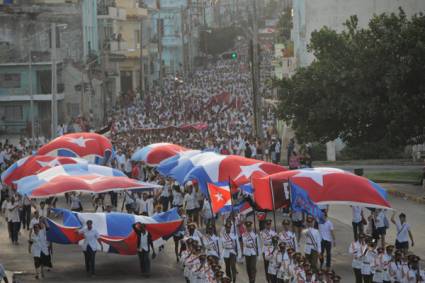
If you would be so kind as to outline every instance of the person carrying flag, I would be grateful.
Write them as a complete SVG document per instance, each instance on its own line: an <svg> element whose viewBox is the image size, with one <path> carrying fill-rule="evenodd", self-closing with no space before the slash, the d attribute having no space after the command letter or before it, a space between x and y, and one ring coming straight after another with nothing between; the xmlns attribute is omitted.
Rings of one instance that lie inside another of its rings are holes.
<svg viewBox="0 0 425 283"><path fill-rule="evenodd" d="M277 233L272 229L271 228L272 221L270 219L266 219L265 222L265 227L260 233L259 232L262 245L262 252L266 277L267 282L271 282L271 278L268 273L270 259L272 256L274 248L272 240L273 237L277 235Z"/></svg>
<svg viewBox="0 0 425 283"><path fill-rule="evenodd" d="M152 249L152 258L155 258L156 254L154 248L151 234L146 230L145 224L138 222L132 225L133 229L137 236L138 241L137 242L138 255L141 271L144 276L149 277L150 275L150 252Z"/></svg>
<svg viewBox="0 0 425 283"><path fill-rule="evenodd" d="M242 235L242 252L246 262L246 267L249 280L250 283L255 283L256 275L257 256L260 254L259 242L257 234L252 230L252 221L245 221L246 231Z"/></svg>
<svg viewBox="0 0 425 283"><path fill-rule="evenodd" d="M85 227L75 232L83 236L84 240L82 246L85 259L86 272L92 276L95 275L95 257L97 249L97 244L99 244L102 251L103 251L103 247L100 238L99 232L94 228L93 229L93 224L92 220L87 220Z"/></svg>
<svg viewBox="0 0 425 283"><path fill-rule="evenodd" d="M238 236L233 232L231 232L232 224L228 222L225 225L225 230L221 232L220 238L220 242L222 246L222 257L224 260L226 268L226 275L231 278L233 282L236 282L236 276L237 272L236 267L236 261L237 257L241 257L241 253L239 241Z"/></svg>
<svg viewBox="0 0 425 283"><path fill-rule="evenodd" d="M288 248L293 248L296 252L298 249L297 239L295 234L294 232L290 230L290 224L291 224L289 219L285 219L282 221L283 229L279 234L279 239L280 241L285 243Z"/></svg>
<svg viewBox="0 0 425 283"><path fill-rule="evenodd" d="M319 231L314 228L314 218L309 215L306 220L307 228L303 231L303 235L305 238L305 245L304 250L305 256L307 260L310 264L313 272L318 272L318 257L321 252L321 244L322 238Z"/></svg>

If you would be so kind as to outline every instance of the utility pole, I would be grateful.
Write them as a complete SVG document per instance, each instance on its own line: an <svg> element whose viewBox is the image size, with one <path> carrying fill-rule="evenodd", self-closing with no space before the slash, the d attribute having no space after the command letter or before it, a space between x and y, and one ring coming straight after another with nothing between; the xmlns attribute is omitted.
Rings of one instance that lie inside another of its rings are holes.
<svg viewBox="0 0 425 283"><path fill-rule="evenodd" d="M159 66L159 83L161 91L162 93L163 87L163 73L162 54L162 41L163 33L162 35L163 29L163 20L161 19L160 12L157 21L157 28L158 40Z"/></svg>
<svg viewBox="0 0 425 283"><path fill-rule="evenodd" d="M144 69L143 50L143 19L141 19L140 26L140 68L140 74L139 72L140 78L140 99L143 100L143 94L145 89L144 78Z"/></svg>
<svg viewBox="0 0 425 283"><path fill-rule="evenodd" d="M57 28L55 23L51 23L51 50L52 72L52 78L51 83L52 81L51 90L52 94L51 109L51 137L53 140L56 136L57 132L58 115L57 110L57 77L56 54L56 36Z"/></svg>
<svg viewBox="0 0 425 283"><path fill-rule="evenodd" d="M252 65L252 73L253 95L253 102L254 120L254 124L255 134L258 139L263 139L262 122L262 111L261 98L258 92L258 88L260 83L259 66L260 63L258 53L259 49L258 38L257 13L256 0L252 0L253 6L252 5L253 11L253 29L252 52L252 57L251 61Z"/></svg>
<svg viewBox="0 0 425 283"><path fill-rule="evenodd" d="M182 61L183 73L183 77L186 78L186 64L185 47L185 36L184 19L185 19L184 12L184 8L182 5L181 10L181 31L182 49Z"/></svg>
<svg viewBox="0 0 425 283"><path fill-rule="evenodd" d="M31 129L31 134L32 148L34 148L35 144L35 132L34 109L34 101L33 88L32 69L32 52L30 47L29 54L29 65L28 69L29 73L29 84L30 104L30 109Z"/></svg>

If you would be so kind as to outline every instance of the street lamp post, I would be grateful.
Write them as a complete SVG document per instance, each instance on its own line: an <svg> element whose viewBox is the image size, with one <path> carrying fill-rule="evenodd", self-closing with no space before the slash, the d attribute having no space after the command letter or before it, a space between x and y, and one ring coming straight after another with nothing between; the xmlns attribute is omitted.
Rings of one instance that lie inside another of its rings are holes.
<svg viewBox="0 0 425 283"><path fill-rule="evenodd" d="M34 100L33 89L32 70L32 55L31 48L29 48L29 68L28 66L29 75L28 80L29 78L29 83L30 103L30 110L31 130L31 140L32 146L34 149L35 143L35 133L34 110Z"/></svg>
<svg viewBox="0 0 425 283"><path fill-rule="evenodd" d="M57 77L56 54L56 31L57 33L56 28L57 28L55 23L51 23L51 51L52 71L51 90L52 94L51 107L51 136L53 140L56 136L57 132L58 115L57 110Z"/></svg>

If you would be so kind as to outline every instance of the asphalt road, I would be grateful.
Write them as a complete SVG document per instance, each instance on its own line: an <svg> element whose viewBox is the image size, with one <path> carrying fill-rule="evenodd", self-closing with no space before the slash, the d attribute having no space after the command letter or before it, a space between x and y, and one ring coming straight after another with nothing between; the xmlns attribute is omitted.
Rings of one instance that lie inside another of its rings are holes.
<svg viewBox="0 0 425 283"><path fill-rule="evenodd" d="M98 253L96 259L96 276L92 278L86 276L84 269L84 261L82 252L78 246L64 245L54 245L53 263L55 268L46 274L45 282L138 282L142 281L155 283L184 282L181 270L176 262L173 250L174 246L172 240L166 243L165 251L160 253L156 259L152 261L152 276L148 279L141 277L139 272L137 256L123 256L112 254ZM337 245L333 252L332 269L344 278L343 282L354 282L351 270L351 261L347 251L349 244L352 240L351 219L351 208L342 206L331 206L330 211L330 216L335 225L337 241ZM32 256L28 253L27 238L27 232L23 231L20 240L20 246L12 246L8 238L5 224L3 219L0 223L0 261L8 271L22 271L26 274L17 276L19 282L35 282ZM416 254L425 259L425 221L425 206L390 196L389 200L396 211L402 210L407 214L408 220L412 227L416 243L414 250ZM265 282L264 277L263 263L260 259L257 264L257 282ZM238 282L247 282L245 265L240 264L238 268L239 275ZM393 244L395 233L395 227L391 226L387 241ZM278 220L282 218L278 214Z"/></svg>

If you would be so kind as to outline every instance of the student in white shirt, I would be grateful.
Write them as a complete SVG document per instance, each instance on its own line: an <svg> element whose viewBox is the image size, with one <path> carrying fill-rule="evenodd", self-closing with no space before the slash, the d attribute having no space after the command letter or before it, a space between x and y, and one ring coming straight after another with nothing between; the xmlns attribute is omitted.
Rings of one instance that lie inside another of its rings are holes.
<svg viewBox="0 0 425 283"><path fill-rule="evenodd" d="M354 237L355 242L357 240L358 240L359 235L363 233L363 221L364 217L362 207L358 206L351 206L352 208L352 225Z"/></svg>
<svg viewBox="0 0 425 283"><path fill-rule="evenodd" d="M245 221L246 231L242 235L242 252L246 262L246 268L249 282L255 282L256 274L257 270L256 268L258 255L261 253L259 245L258 235L253 231L252 226L252 221Z"/></svg>
<svg viewBox="0 0 425 283"><path fill-rule="evenodd" d="M86 223L87 226L76 232L84 237L83 245L82 246L85 259L86 272L91 275L95 275L95 257L97 249L98 243L103 252L103 248L98 231L94 227L93 229L93 224L92 220L88 220Z"/></svg>
<svg viewBox="0 0 425 283"><path fill-rule="evenodd" d="M156 255L151 235L146 229L145 224L138 222L133 225L133 229L137 236L138 241L137 246L139 260L141 271L144 276L150 276L150 253L152 250L152 258L155 258Z"/></svg>
<svg viewBox="0 0 425 283"><path fill-rule="evenodd" d="M154 212L153 202L153 198L149 198L148 194L147 193L143 193L142 198L140 201L139 208L139 212L138 210L139 215L152 216Z"/></svg>
<svg viewBox="0 0 425 283"><path fill-rule="evenodd" d="M332 247L334 247L336 243L335 240L335 236L333 223L328 219L327 212L325 212L324 215L325 222L323 223L319 223L319 231L322 239L321 244L321 248L322 252L320 258L320 266L321 270L324 262L324 254L326 250L326 269L329 270L331 265L331 253Z"/></svg>
<svg viewBox="0 0 425 283"><path fill-rule="evenodd" d="M40 212L36 211L33 213L33 217L30 222L29 227L30 231L29 229L29 237L30 239L35 225L39 224L40 220L39 213Z"/></svg>
<svg viewBox="0 0 425 283"><path fill-rule="evenodd" d="M362 276L361 272L362 262L362 255L367 246L365 242L365 236L364 234L360 234L357 240L353 241L350 245L348 251L352 256L352 266L355 278L355 282L358 283L362 283Z"/></svg>
<svg viewBox="0 0 425 283"><path fill-rule="evenodd" d="M183 205L183 196L179 185L174 185L173 191L172 192L172 196L173 198L172 203L173 207L176 207L181 208Z"/></svg>
<svg viewBox="0 0 425 283"><path fill-rule="evenodd" d="M236 260L241 257L241 252L240 248L239 239L237 235L231 232L232 223L225 223L225 230L221 233L220 238L220 242L222 246L222 255L221 255L224 260L225 264L226 275L231 278L233 282L236 282L236 277L237 273L236 268Z"/></svg>
<svg viewBox="0 0 425 283"><path fill-rule="evenodd" d="M43 224L35 224L33 228L33 232L30 238L29 243L29 251L32 255L34 259L34 263L36 271L35 279L39 279L39 273L44 278L44 267L52 267L50 255L49 250L49 244L46 238L46 235Z"/></svg>
<svg viewBox="0 0 425 283"><path fill-rule="evenodd" d="M183 206L186 211L187 216L193 220L191 221L196 221L197 217L198 202L196 197L196 193L195 193L191 184L187 187L187 192L183 200Z"/></svg>
<svg viewBox="0 0 425 283"><path fill-rule="evenodd" d="M319 231L314 228L314 219L312 216L308 216L306 220L307 228L303 232L305 239L305 246L304 250L305 256L312 268L313 272L318 272L318 256L322 252L321 248L321 244L322 238Z"/></svg>
<svg viewBox="0 0 425 283"><path fill-rule="evenodd" d="M8 211L8 226L11 232L11 239L13 244L17 245L18 243L18 237L20 224L20 220L19 213L20 205L17 201L16 202L14 197L12 197L10 201L11 202L8 202L6 206L6 210Z"/></svg>
<svg viewBox="0 0 425 283"><path fill-rule="evenodd" d="M399 216L399 221L395 221L395 213L394 211L391 218L391 222L395 224L397 229L397 233L395 245L396 249L399 250L407 251L409 248L409 236L410 238L412 247L414 246L414 242L413 237L410 226L406 221L406 216L404 213L400 213Z"/></svg>

